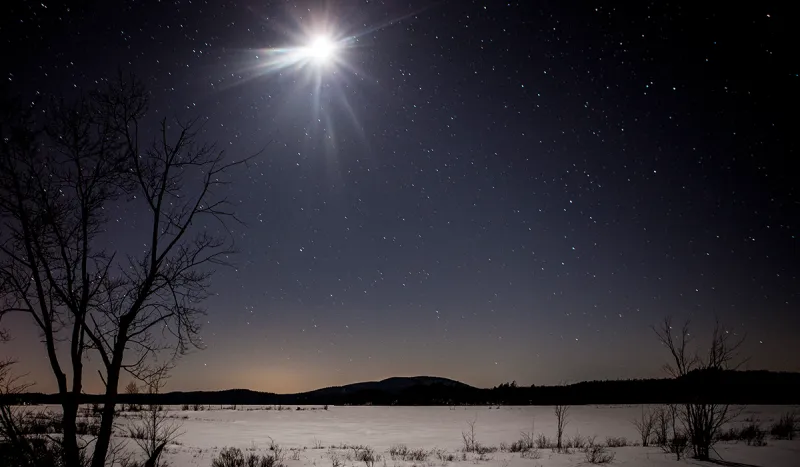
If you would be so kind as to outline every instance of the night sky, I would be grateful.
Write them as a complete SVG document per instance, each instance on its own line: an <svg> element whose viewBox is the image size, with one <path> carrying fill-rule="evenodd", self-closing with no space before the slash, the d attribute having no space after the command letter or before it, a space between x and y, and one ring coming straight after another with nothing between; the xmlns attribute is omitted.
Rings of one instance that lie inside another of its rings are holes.
<svg viewBox="0 0 800 467"><path fill-rule="evenodd" d="M508 381L538 385L594 379L661 376L666 354L649 328L667 316L692 319L696 335L707 336L716 315L734 332L747 335L748 368L800 371L800 334L797 173L789 162L796 158L800 71L787 2L757 2L734 8L729 2L395 1L103 1L63 2L4 0L0 22L3 90L28 101L89 91L121 69L136 73L153 92L148 122L164 117L208 119L202 136L237 159L266 148L248 167L234 170L228 193L246 226L236 227L236 268L218 270L202 334L207 348L180 359L167 388L174 390L244 388L285 393L407 374L445 376L484 388ZM56 389L34 330L19 316L5 323L16 339L0 350L18 358L39 391ZM139 211L121 202L110 207L109 249L136 250L142 243ZM283 65L279 49L301 47L321 33L338 41L333 62ZM86 391L97 391L101 384L92 376Z"/></svg>

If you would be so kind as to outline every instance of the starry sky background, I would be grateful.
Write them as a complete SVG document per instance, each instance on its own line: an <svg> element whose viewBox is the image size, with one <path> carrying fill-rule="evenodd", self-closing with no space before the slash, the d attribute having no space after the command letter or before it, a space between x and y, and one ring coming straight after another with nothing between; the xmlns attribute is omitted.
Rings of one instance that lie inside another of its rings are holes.
<svg viewBox="0 0 800 467"><path fill-rule="evenodd" d="M692 319L698 335L707 335L715 314L735 332L747 334L748 368L800 371L797 221L800 217L794 169L800 63L792 51L787 2L759 1L741 9L719 2L431 1L132 1L3 2L0 36L3 88L25 99L89 90L121 68L137 73L152 90L151 117L208 117L203 137L240 158L274 141L249 169L234 172L229 194L247 227L236 229L237 268L217 273L203 334L207 347L180 360L167 389L247 388L285 393L400 375L438 375L486 388L510 380L536 385L593 379L661 376L665 355L648 327L668 315ZM297 45L293 33L324 17L338 34L358 37L342 57L352 68L326 69L318 94L302 69L264 73L263 48ZM56 387L34 333L19 317L8 321L16 340L0 349L18 358L42 392ZM115 205L107 242L116 249L137 248L137 211Z"/></svg>

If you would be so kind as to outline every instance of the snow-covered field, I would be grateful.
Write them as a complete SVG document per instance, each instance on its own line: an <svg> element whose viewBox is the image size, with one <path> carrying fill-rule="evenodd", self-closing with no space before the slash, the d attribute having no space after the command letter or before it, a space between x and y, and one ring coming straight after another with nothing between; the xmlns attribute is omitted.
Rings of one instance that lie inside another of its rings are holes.
<svg viewBox="0 0 800 467"><path fill-rule="evenodd" d="M175 467L208 466L222 447L231 446L263 454L268 453L272 441L285 449L287 467L332 467L334 457L342 462L341 467L366 467L364 463L355 459L347 446L359 445L372 447L382 458L375 463L375 467L428 467L480 465L491 467L576 466L587 465L584 453L559 454L545 448L538 459L521 458L519 454L497 451L480 459L473 453L462 459L462 431L468 430L468 422L475 420L476 440L487 447L518 441L521 432L542 433L551 438L555 436L556 420L551 407L457 407L331 407L327 410L265 410L259 407L240 406L237 410L215 408L203 411L183 411L171 406L169 415L182 425L182 435L176 444L168 446L166 460ZM607 436L624 437L631 443L638 442L638 434L631 421L639 415L641 406L576 406L570 408L565 436L596 436L597 442L605 443ZM774 467L800 467L800 440L786 441L768 439L767 446L755 447L740 443L719 443L717 450L725 465ZM656 447L630 446L610 449L616 454L612 465L643 466L705 465L692 459L679 462ZM388 452L391 446L404 443L411 449L439 449L452 452L456 460L444 463L433 455L421 462L392 460ZM741 412L739 420L756 420L766 429L782 413L795 408L782 406L750 407ZM126 423L126 417L120 417L120 424Z"/></svg>

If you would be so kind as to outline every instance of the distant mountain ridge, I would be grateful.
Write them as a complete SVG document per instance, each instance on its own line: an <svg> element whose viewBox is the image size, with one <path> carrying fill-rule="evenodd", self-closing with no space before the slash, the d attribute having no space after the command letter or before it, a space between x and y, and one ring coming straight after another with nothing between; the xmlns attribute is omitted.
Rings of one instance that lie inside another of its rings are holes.
<svg viewBox="0 0 800 467"><path fill-rule="evenodd" d="M450 379L441 377L423 376L416 376L412 377L393 377L378 381L373 381L354 383L342 386L334 386L301 393L310 396L319 396L331 394L342 394L355 393L361 391L383 391L389 393L399 393L409 388L416 386L428 386L440 384L445 386L471 388L476 389L464 383Z"/></svg>
<svg viewBox="0 0 800 467"><path fill-rule="evenodd" d="M761 371L732 371L696 372L679 379L648 379L589 381L557 386L518 386L514 383L506 383L490 389L477 388L452 379L428 376L398 377L324 388L295 394L279 394L241 389L214 391L177 391L153 395L120 395L120 403L152 403L168 405L196 404L209 405L489 405L616 404L675 403L699 400L740 404L800 404L800 373ZM39 403L58 403L58 396L38 393L27 393L15 397L14 402ZM100 402L100 396L88 394L82 396L84 403Z"/></svg>

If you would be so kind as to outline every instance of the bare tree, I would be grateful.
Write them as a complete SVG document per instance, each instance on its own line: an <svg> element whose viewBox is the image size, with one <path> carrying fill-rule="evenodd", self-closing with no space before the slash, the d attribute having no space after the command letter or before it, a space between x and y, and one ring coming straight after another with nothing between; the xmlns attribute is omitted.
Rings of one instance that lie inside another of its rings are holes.
<svg viewBox="0 0 800 467"><path fill-rule="evenodd" d="M130 381L125 387L125 394L129 396L133 396L134 397L139 394L139 389L135 381ZM139 410L138 405L134 402L129 402L128 407L128 411L135 411Z"/></svg>
<svg viewBox="0 0 800 467"><path fill-rule="evenodd" d="M692 341L688 321L683 324L677 337L674 334L671 318L667 317L659 328L652 327L661 343L668 349L672 358L672 363L665 365L666 372L676 378L685 378L694 372L705 378L724 370L737 369L742 363L735 364L739 350L744 341L744 337L738 337L723 328L718 320L715 324L708 349L705 356L696 353L692 354L689 346ZM698 390L696 394L691 395L691 400L676 407L677 411L676 416L683 426L696 458L704 460L708 459L721 427L735 418L738 414L729 404L716 401L720 394L707 394Z"/></svg>
<svg viewBox="0 0 800 467"><path fill-rule="evenodd" d="M142 417L140 422L129 427L129 434L145 454L146 458L145 464L154 467L164 466L161 460L161 454L166 445L176 440L181 434L181 424L169 418L167 411L160 404L147 404L147 408ZM169 367L163 366L151 374L146 381L147 394L151 396L160 393L166 383Z"/></svg>
<svg viewBox="0 0 800 467"><path fill-rule="evenodd" d="M643 447L648 447L656 422L656 413L649 408L642 406L641 409L641 414L639 418L632 421L637 430L640 435Z"/></svg>
<svg viewBox="0 0 800 467"><path fill-rule="evenodd" d="M469 427L467 431L462 431L463 451L466 452L475 452L480 443L477 442L476 435L475 427L477 420L477 414L474 419L467 422L468 426Z"/></svg>
<svg viewBox="0 0 800 467"><path fill-rule="evenodd" d="M670 427L670 423L669 412L665 406L659 406L653 411L654 423L654 437L653 441L657 446L662 447L667 445L669 439Z"/></svg>
<svg viewBox="0 0 800 467"><path fill-rule="evenodd" d="M556 448L559 452L563 450L562 439L565 428L568 423L567 419L569 410L569 406L565 405L556 405L554 408L554 412L556 416L557 420L557 441Z"/></svg>
<svg viewBox="0 0 800 467"><path fill-rule="evenodd" d="M0 273L0 282L6 292L0 300L0 317L8 313L23 313L38 328L60 396L64 430L62 441L64 464L70 467L81 465L81 449L75 430L79 399L84 385L83 361L90 354L100 358L104 386L99 433L94 445L91 467L103 467L109 451L121 372L125 371L143 381L153 374L149 364L160 355L173 360L193 347L201 347L198 321L214 267L223 264L233 248L226 222L238 220L221 191L227 170L246 161L225 162L224 152L197 141L201 122L171 123L163 119L151 144L143 143L139 128L148 108L148 92L134 77L122 76L73 104L58 102L45 112L32 113L29 107L0 104ZM100 245L112 208L125 205L146 218L135 230L144 233L138 251L109 251ZM222 234L215 235L204 219L218 220Z"/></svg>
<svg viewBox="0 0 800 467"><path fill-rule="evenodd" d="M667 404L655 408L651 413L653 425L652 431L653 435L652 442L662 449L666 453L675 454L676 460L680 460L686 450L688 440L679 420L680 406L676 404Z"/></svg>

